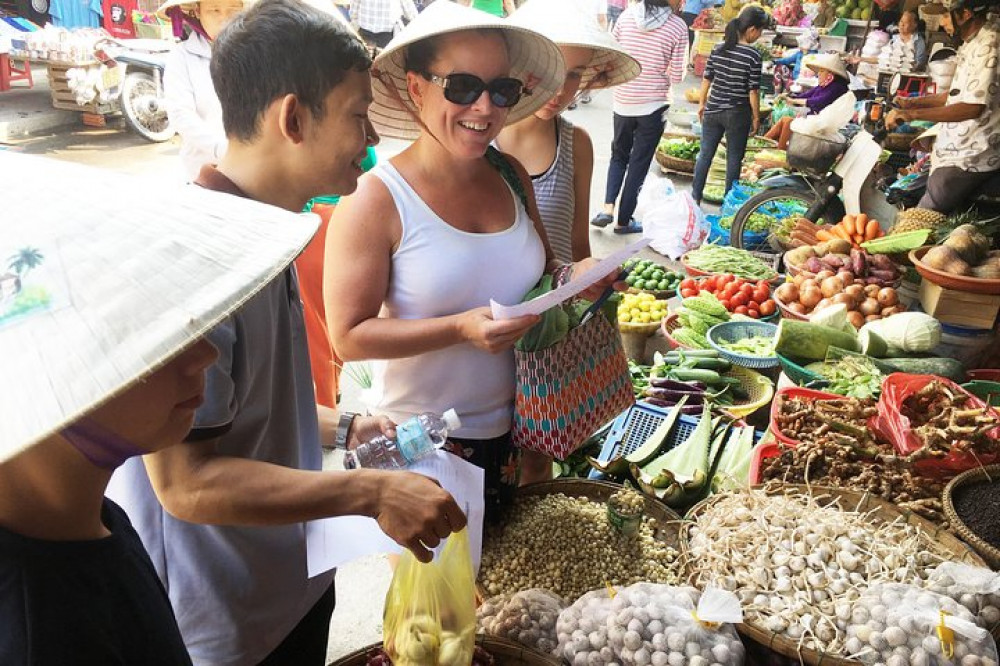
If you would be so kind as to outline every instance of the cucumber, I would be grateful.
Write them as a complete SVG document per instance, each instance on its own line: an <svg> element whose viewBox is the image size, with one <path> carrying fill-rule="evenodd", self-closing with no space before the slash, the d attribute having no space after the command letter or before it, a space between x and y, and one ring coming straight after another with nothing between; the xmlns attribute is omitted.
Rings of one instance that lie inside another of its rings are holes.
<svg viewBox="0 0 1000 666"><path fill-rule="evenodd" d="M712 370L702 369L674 368L667 373L670 377L679 381L699 381L709 385L720 383L720 376L718 372Z"/></svg>
<svg viewBox="0 0 1000 666"><path fill-rule="evenodd" d="M919 374L934 375L946 378L956 382L965 381L966 373L964 365L955 359L938 357L929 357L927 358L895 358L873 359L874 364L884 373L889 374L893 372L898 372L910 374Z"/></svg>
<svg viewBox="0 0 1000 666"><path fill-rule="evenodd" d="M825 360L828 348L832 346L855 352L860 352L860 346L856 334L847 333L836 329L808 322L788 319L782 319L778 326L775 347L776 352L787 357L799 358L811 361Z"/></svg>

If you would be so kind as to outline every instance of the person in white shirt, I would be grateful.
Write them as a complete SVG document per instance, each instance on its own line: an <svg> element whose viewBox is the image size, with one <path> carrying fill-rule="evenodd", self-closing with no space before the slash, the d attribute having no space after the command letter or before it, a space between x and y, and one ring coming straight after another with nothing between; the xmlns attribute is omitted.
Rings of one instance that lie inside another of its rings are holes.
<svg viewBox="0 0 1000 666"><path fill-rule="evenodd" d="M175 47L168 58L164 73L164 89L166 112L181 138L180 154L186 180L194 180L203 164L216 164L225 152L227 144L222 121L222 112L210 75L211 48L213 39L243 8L243 0L196 0L192 2L168 0L157 12L171 18L176 27L187 26L191 31L189 37Z"/></svg>
<svg viewBox="0 0 1000 666"><path fill-rule="evenodd" d="M413 0L351 0L350 7L350 20L352 25L357 28L360 35L369 45L382 49L386 47L397 29L415 18L418 12Z"/></svg>
<svg viewBox="0 0 1000 666"><path fill-rule="evenodd" d="M584 0L584 6L594 13L600 26L606 30L608 27L608 4L607 0ZM592 101L591 90L585 88L579 97L579 102L583 104L588 104ZM574 101L568 108L572 109L576 109L576 104Z"/></svg>
<svg viewBox="0 0 1000 666"><path fill-rule="evenodd" d="M933 149L931 174L928 180L926 193L919 203L919 207L933 209L947 214L963 206L982 185L1000 175L1000 50L1000 25L988 17L1000 4L997 0L952 0L949 13L944 22L945 28L964 42L958 51L956 71L949 91L918 98L896 98L900 109L891 111L885 121L890 130L905 122L924 120L940 123L940 130Z"/></svg>

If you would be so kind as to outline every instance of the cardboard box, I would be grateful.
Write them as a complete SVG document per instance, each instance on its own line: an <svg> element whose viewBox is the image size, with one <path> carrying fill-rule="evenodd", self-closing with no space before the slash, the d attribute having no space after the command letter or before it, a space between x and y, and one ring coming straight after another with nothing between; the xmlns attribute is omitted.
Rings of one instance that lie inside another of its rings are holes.
<svg viewBox="0 0 1000 666"><path fill-rule="evenodd" d="M1000 295L980 294L948 289L924 279L920 288L920 302L923 310L945 324L988 330L994 328L1000 308Z"/></svg>

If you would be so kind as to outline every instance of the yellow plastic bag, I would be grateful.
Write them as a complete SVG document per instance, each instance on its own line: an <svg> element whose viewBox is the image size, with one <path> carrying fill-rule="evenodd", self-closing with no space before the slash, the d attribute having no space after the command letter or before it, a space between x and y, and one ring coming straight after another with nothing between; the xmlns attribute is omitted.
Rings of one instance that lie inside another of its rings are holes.
<svg viewBox="0 0 1000 666"><path fill-rule="evenodd" d="M428 564L420 563L409 550L405 552L394 574L386 598L383 635L384 649L395 666L468 666L474 657L476 624L475 605L476 589L467 533L464 529L449 537L439 557Z"/></svg>

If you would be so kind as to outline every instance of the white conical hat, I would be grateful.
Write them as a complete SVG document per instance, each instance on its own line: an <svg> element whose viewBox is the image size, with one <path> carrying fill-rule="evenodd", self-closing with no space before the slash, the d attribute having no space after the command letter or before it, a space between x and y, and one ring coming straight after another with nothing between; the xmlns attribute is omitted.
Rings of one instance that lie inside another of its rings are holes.
<svg viewBox="0 0 1000 666"><path fill-rule="evenodd" d="M0 445L0 462L69 424L154 371L241 306L287 267L316 231L319 219L194 186L165 187L159 180L130 176L43 158L0 152L0 172L18 176L0 181L0 198L5 202L0 247Z"/></svg>
<svg viewBox="0 0 1000 666"><path fill-rule="evenodd" d="M574 46L592 49L595 53L581 81L581 89L599 89L619 85L637 77L641 71L640 63L626 52L610 33L603 29L597 21L596 14L588 12L578 0L529 0L508 19L511 24L534 30L561 46ZM593 80L604 72L602 77Z"/></svg>
<svg viewBox="0 0 1000 666"><path fill-rule="evenodd" d="M803 64L807 67L814 70L819 69L825 69L849 82L850 78L843 61L837 53L823 53L821 54L812 54L806 55L803 59Z"/></svg>
<svg viewBox="0 0 1000 666"><path fill-rule="evenodd" d="M521 27L482 11L460 5L449 0L438 0L423 11L397 35L376 58L372 67L373 102L369 111L369 117L379 133L385 136L404 139L416 139L420 134L421 125L417 122L418 112L409 95L406 86L405 58L408 46L423 40L460 31L480 29L499 29L504 31L511 68L510 76L521 80L530 89L507 114L506 125L513 124L531 115L540 108L561 88L565 74L563 58L559 49L553 42L534 31Z"/></svg>

